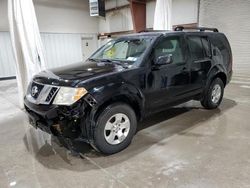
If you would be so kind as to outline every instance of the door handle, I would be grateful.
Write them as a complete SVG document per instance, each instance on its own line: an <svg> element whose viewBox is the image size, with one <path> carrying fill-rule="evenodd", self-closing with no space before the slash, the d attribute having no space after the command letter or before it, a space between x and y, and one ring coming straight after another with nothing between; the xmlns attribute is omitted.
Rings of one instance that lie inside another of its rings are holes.
<svg viewBox="0 0 250 188"><path fill-rule="evenodd" d="M205 59L201 60L197 60L193 62L195 63L201 63L210 62L212 60L210 59Z"/></svg>

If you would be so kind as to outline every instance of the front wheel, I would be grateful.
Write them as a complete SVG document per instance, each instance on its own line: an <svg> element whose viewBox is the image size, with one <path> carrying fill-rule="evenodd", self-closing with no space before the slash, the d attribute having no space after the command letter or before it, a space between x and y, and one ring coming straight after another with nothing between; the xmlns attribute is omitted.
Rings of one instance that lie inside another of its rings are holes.
<svg viewBox="0 0 250 188"><path fill-rule="evenodd" d="M211 83L208 89L205 93L202 100L201 101L202 106L206 108L207 109L212 109L217 108L220 104L223 98L224 90L224 85L223 81L219 78L215 78Z"/></svg>
<svg viewBox="0 0 250 188"><path fill-rule="evenodd" d="M94 146L101 152L107 154L111 154L116 153L126 148L130 144L133 137L136 131L137 123L137 119L134 110L129 106L125 104L119 103L115 103L117 104L112 104L105 108L101 113L97 119L97 121L94 133Z"/></svg>

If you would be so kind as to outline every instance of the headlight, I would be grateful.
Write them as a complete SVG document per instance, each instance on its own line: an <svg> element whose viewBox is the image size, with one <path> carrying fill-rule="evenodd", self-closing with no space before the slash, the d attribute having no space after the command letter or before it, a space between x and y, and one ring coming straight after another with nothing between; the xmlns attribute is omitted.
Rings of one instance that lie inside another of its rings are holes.
<svg viewBox="0 0 250 188"><path fill-rule="evenodd" d="M53 104L60 105L70 105L74 103L80 99L82 97L87 94L87 90L84 88L78 88L64 87L60 87L60 88L53 102Z"/></svg>

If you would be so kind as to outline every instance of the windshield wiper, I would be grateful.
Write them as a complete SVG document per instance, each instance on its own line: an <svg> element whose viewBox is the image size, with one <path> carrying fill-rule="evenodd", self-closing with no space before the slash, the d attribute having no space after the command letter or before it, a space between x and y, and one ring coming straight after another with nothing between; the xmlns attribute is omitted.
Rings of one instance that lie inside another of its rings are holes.
<svg viewBox="0 0 250 188"><path fill-rule="evenodd" d="M107 63L114 62L112 60L108 59L100 59L100 62L109 62Z"/></svg>
<svg viewBox="0 0 250 188"><path fill-rule="evenodd" d="M124 68L128 68L128 64L126 63L122 63L116 60L106 59L100 59L100 62L109 63L116 64L122 66Z"/></svg>
<svg viewBox="0 0 250 188"><path fill-rule="evenodd" d="M89 60L102 63L115 64L122 66L124 68L128 68L128 63L122 63L116 60L106 59L99 59L89 58Z"/></svg>
<svg viewBox="0 0 250 188"><path fill-rule="evenodd" d="M97 62L98 60L99 59L89 58L89 60Z"/></svg>

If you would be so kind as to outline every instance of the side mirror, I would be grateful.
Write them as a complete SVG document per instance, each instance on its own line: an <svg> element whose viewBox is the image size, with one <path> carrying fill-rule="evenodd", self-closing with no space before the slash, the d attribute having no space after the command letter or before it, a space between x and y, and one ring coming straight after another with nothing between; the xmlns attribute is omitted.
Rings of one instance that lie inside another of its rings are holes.
<svg viewBox="0 0 250 188"><path fill-rule="evenodd" d="M167 54L169 55L160 56L156 59L155 64L156 65L161 66L162 65L171 64L173 61L172 54Z"/></svg>

